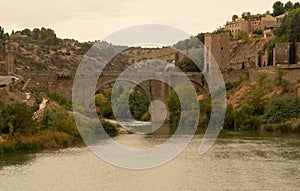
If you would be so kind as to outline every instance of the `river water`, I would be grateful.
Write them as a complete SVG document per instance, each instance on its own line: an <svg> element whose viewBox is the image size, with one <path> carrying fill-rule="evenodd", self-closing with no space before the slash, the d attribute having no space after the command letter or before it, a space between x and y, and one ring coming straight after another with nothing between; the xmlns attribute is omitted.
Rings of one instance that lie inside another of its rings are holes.
<svg viewBox="0 0 300 191"><path fill-rule="evenodd" d="M200 144L202 135L197 135L189 145L179 156L163 166L147 170L129 170L112 166L98 158L86 147L72 148L55 151L27 154L13 154L0 156L0 191L26 190L31 191L48 191L58 190L65 191L70 190L74 191L89 190L119 190L161 190L165 191L186 190L300 190L300 139L299 135L269 134L261 134L253 132L223 132L209 152L200 156L197 150ZM160 135L148 136L130 134L132 135L120 135L114 138L120 143L132 147L147 147L164 142L169 137Z"/></svg>

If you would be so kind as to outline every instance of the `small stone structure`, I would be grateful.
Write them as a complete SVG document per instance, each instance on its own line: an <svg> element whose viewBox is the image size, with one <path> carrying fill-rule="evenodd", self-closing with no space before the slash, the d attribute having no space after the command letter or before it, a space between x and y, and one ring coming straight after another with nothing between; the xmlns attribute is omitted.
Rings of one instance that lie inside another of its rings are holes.
<svg viewBox="0 0 300 191"><path fill-rule="evenodd" d="M291 52L290 54L292 44L288 42L284 42L282 43L277 43L274 48L273 51L273 57L274 65L289 65L290 63L290 58ZM295 53L296 59L295 57L296 64L300 64L300 42L296 42L295 45Z"/></svg>
<svg viewBox="0 0 300 191"><path fill-rule="evenodd" d="M14 52L11 46L11 45L10 41L7 41L1 45L0 46L0 75L10 75L14 74L16 69L15 68L15 63Z"/></svg>
<svg viewBox="0 0 300 191"><path fill-rule="evenodd" d="M218 34L206 33L205 35L204 62L204 67L203 71L205 72L209 72L209 69L213 60L214 59L219 66L222 72L223 71L228 70L229 66L230 58L230 50L229 52L230 46L230 37L229 33L222 33Z"/></svg>
<svg viewBox="0 0 300 191"><path fill-rule="evenodd" d="M285 64L289 64L290 50L290 43L277 43L275 46L274 51L273 49L273 54L275 65Z"/></svg>

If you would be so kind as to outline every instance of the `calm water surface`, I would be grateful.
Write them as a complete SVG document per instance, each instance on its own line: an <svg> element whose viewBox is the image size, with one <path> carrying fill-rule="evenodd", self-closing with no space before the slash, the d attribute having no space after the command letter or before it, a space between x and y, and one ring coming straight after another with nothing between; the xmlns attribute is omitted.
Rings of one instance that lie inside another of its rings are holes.
<svg viewBox="0 0 300 191"><path fill-rule="evenodd" d="M296 135L268 134L260 135L253 132L224 132L219 138L212 149L205 155L199 156L197 150L201 141L201 135L197 135L183 153L173 160L163 166L147 170L128 170L115 167L110 165L98 158L86 148L75 148L31 154L15 154L0 156L0 191L20 190L31 191L70 190L74 191L89 190L117 190L162 190L166 191L183 190L294 190L300 190L300 137ZM162 143L166 140L166 136L120 135L114 138L122 144L135 148L145 148Z"/></svg>

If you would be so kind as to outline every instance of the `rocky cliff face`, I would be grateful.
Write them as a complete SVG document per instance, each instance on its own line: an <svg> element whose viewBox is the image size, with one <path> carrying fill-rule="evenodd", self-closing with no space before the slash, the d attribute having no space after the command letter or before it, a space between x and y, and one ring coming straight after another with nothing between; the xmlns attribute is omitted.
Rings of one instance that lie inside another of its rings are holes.
<svg viewBox="0 0 300 191"><path fill-rule="evenodd" d="M230 53L230 62L231 64L240 63L244 61L252 58L256 58L258 54L263 54L263 53L266 49L267 44L272 40L270 39L254 39L248 42L235 41L231 42Z"/></svg>

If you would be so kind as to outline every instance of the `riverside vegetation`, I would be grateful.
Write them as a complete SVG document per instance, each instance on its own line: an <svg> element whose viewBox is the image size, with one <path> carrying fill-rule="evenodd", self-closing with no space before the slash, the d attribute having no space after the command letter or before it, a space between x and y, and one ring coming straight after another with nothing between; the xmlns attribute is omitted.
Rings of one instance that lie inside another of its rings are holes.
<svg viewBox="0 0 300 191"><path fill-rule="evenodd" d="M7 104L1 103L0 110L0 153L16 152L25 150L36 151L44 149L52 149L73 146L82 142L78 131L73 119L69 113L69 103L59 96L54 94L48 96L53 98L50 102L52 106L48 107L45 111L43 116L36 120L33 119L33 114L39 108L36 106L29 107L24 103L19 103Z"/></svg>

